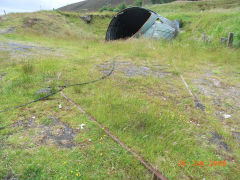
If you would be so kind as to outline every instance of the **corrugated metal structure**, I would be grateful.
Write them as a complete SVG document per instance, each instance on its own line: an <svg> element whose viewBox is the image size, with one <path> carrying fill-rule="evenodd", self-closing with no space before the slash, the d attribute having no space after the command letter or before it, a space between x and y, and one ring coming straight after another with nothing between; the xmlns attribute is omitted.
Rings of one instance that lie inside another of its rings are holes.
<svg viewBox="0 0 240 180"><path fill-rule="evenodd" d="M114 17L110 23L106 35L106 39L107 41L120 39L126 39L132 37L136 37L138 38L142 36L144 37L148 37L156 39L172 39L177 35L178 29L178 23L177 21L173 22L154 12L150 10L143 8L137 7L133 7L131 8L127 8L120 12L116 15Z"/></svg>

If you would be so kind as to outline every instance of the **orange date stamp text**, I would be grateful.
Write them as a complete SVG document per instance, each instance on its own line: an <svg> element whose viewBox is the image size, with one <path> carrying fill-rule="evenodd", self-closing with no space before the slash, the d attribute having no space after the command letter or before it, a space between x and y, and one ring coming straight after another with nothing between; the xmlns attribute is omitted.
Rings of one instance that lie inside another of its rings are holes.
<svg viewBox="0 0 240 180"><path fill-rule="evenodd" d="M214 167L218 166L218 167L222 166L226 166L227 164L227 162L225 161L207 161L209 162L203 161L194 161L191 163L186 162L188 161L178 161L178 166L181 167L185 167L191 165L189 166L195 167L208 166L212 167L210 166Z"/></svg>

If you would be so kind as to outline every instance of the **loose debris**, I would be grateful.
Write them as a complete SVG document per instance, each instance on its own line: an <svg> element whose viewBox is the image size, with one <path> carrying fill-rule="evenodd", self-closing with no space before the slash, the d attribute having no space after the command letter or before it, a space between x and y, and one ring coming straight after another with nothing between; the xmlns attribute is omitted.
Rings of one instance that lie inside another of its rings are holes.
<svg viewBox="0 0 240 180"><path fill-rule="evenodd" d="M166 39L171 40L176 37L177 33L178 33L179 25L178 21L173 22L158 14L150 10L144 8L136 7L130 7L132 8L127 8L123 10L113 17L113 18L109 25L108 29L106 33L106 38L104 38L108 41L122 39L126 39L131 37L135 37L138 38L142 36L149 38L158 39Z"/></svg>
<svg viewBox="0 0 240 180"><path fill-rule="evenodd" d="M220 149L222 149L226 151L231 151L231 149L228 145L228 144L224 142L222 136L220 136L217 132L213 132L212 134L212 138L210 139L210 143L213 144L217 144L218 145Z"/></svg>

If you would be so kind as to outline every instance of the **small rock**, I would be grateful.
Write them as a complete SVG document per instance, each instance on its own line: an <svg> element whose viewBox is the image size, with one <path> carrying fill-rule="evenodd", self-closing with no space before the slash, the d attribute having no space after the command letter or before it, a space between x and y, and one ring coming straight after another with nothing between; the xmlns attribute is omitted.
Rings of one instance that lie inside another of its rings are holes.
<svg viewBox="0 0 240 180"><path fill-rule="evenodd" d="M59 105L59 109L62 109L62 105L60 103Z"/></svg>
<svg viewBox="0 0 240 180"><path fill-rule="evenodd" d="M146 138L150 135L146 135L144 136L142 137L145 138Z"/></svg>
<svg viewBox="0 0 240 180"><path fill-rule="evenodd" d="M225 120L226 119L231 118L231 115L225 114L224 115Z"/></svg>
<svg viewBox="0 0 240 180"><path fill-rule="evenodd" d="M85 125L86 124L81 124L80 127L82 129L84 129Z"/></svg>
<svg viewBox="0 0 240 180"><path fill-rule="evenodd" d="M195 101L195 106L196 108L201 110L204 111L205 110L205 106L198 101Z"/></svg>
<svg viewBox="0 0 240 180"><path fill-rule="evenodd" d="M91 139L87 140L90 142L93 140Z"/></svg>
<svg viewBox="0 0 240 180"><path fill-rule="evenodd" d="M89 24L91 21L93 17L93 15L87 15L85 16L81 16L80 18L85 21L85 22Z"/></svg>

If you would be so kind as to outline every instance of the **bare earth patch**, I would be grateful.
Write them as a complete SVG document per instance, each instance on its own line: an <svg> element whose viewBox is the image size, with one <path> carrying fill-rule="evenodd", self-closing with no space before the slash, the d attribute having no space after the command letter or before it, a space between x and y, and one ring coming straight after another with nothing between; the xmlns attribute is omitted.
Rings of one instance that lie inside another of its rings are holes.
<svg viewBox="0 0 240 180"><path fill-rule="evenodd" d="M26 131L30 129L37 133L33 138L33 142L39 145L43 144L48 145L57 145L58 147L65 148L71 148L77 144L74 143L74 139L77 134L77 133L74 129L70 128L68 124L64 123L55 117L53 115L52 117L48 117L49 124L43 125L45 124L39 124L32 118L25 120L21 120L16 122L11 126L16 127L23 127Z"/></svg>
<svg viewBox="0 0 240 180"><path fill-rule="evenodd" d="M10 28L0 29L0 35L3 34L10 34L14 32L16 28L17 27L12 27Z"/></svg>
<svg viewBox="0 0 240 180"><path fill-rule="evenodd" d="M61 52L59 50L55 50L51 48L47 47L36 46L36 45L27 43L29 44L15 41L12 42L0 41L0 51L7 52L10 54L11 59L22 58L30 57L31 58L36 57L36 55L50 55L59 56L63 56Z"/></svg>
<svg viewBox="0 0 240 180"><path fill-rule="evenodd" d="M239 144L240 146L240 115L239 117L240 111L240 103L239 99L240 95L240 87L226 85L225 83L221 82L220 78L213 74L208 72L208 73L200 75L198 79L196 79L192 80L193 85L197 87L199 91L199 94L206 96L210 99L210 101L215 109L215 115L224 126L225 127L231 132L233 136ZM218 136L213 135L213 139ZM216 138L214 139L218 139L220 138Z"/></svg>
<svg viewBox="0 0 240 180"><path fill-rule="evenodd" d="M162 66L156 65L154 68L154 69L150 67L141 65L141 66L136 65L131 62L127 61L118 61L116 62L115 63L115 72L119 72L123 73L126 77L143 76L153 76L159 78L164 78L167 76L172 74L173 73L163 71L164 67ZM101 64L97 66L103 74L107 74L109 73L109 69L111 69L112 65L112 63L111 62L107 62L103 64Z"/></svg>

